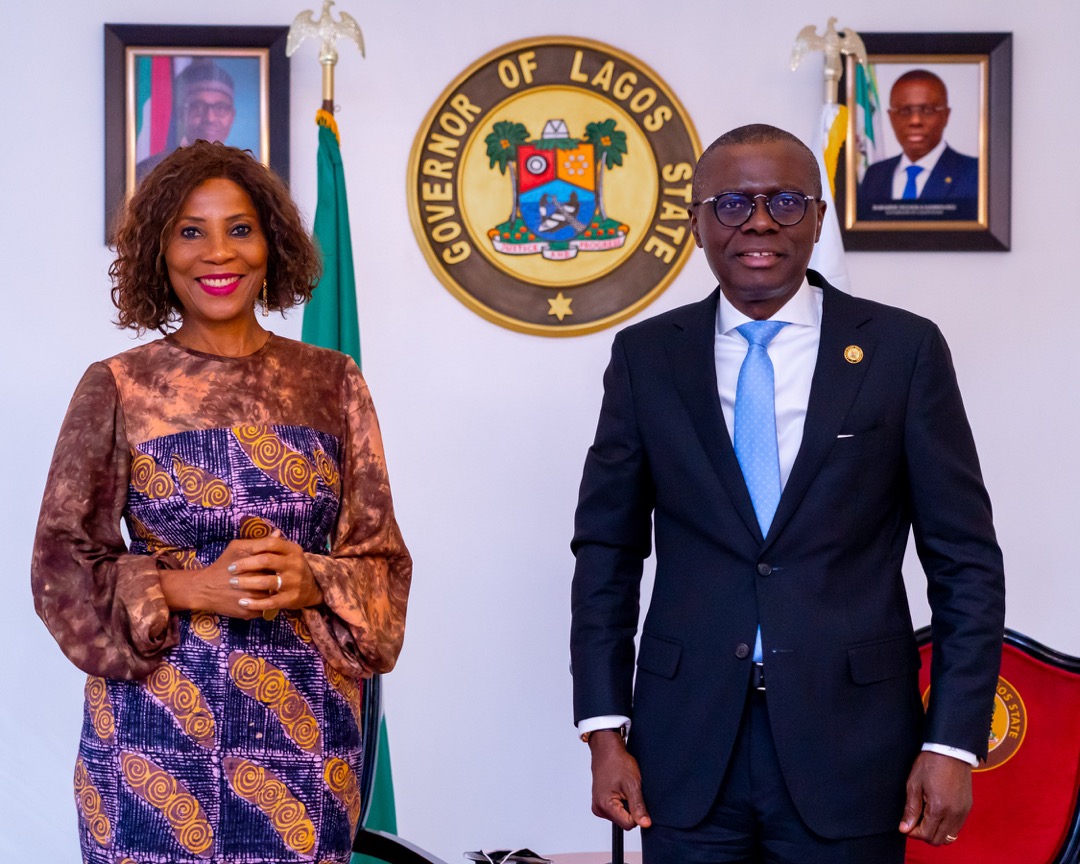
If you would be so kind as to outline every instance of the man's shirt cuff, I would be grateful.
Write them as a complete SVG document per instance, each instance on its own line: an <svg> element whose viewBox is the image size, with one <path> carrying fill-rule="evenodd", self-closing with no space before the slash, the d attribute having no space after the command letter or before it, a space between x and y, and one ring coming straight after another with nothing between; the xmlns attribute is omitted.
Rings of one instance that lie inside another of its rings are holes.
<svg viewBox="0 0 1080 864"><path fill-rule="evenodd" d="M978 758L974 754L962 749L934 743L923 743L922 750L936 753L952 757L965 762L973 767L977 767L979 762Z"/></svg>
<svg viewBox="0 0 1080 864"><path fill-rule="evenodd" d="M631 722L628 717L620 715L604 715L584 719L577 724L578 734L590 733L596 731L606 729L618 729L623 726L628 730L630 726Z"/></svg>

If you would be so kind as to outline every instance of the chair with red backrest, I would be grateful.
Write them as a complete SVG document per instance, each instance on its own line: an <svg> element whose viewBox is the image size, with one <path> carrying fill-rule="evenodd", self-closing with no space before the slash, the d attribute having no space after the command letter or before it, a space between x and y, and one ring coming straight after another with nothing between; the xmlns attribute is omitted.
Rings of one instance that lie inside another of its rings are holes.
<svg viewBox="0 0 1080 864"><path fill-rule="evenodd" d="M906 864L1080 864L1080 658L1057 652L1015 631L1005 630L1001 668L990 734L990 757L973 774L974 806L955 844L935 848L914 840L907 845ZM919 682L925 699L929 683L931 646L929 627L917 632L923 661Z"/></svg>

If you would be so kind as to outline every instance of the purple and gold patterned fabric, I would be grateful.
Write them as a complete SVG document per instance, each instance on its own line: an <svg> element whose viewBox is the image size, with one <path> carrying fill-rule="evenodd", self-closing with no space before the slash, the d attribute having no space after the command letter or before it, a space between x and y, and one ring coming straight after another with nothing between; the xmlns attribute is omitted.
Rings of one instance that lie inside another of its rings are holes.
<svg viewBox="0 0 1080 864"><path fill-rule="evenodd" d="M74 775L83 860L92 864L124 862L347 862L359 812L361 677L392 667L400 646L412 565L394 519L377 423L360 371L344 356L273 336L262 350L246 358L218 358L185 349L166 338L91 367L75 394L60 435L39 522L33 569L36 608L68 656L87 673L84 726ZM324 596L324 606L249 621L202 612L169 612L155 574L161 569L196 569L214 562L231 540L264 536L276 530L303 547ZM118 525L125 520L131 547L126 549Z"/></svg>

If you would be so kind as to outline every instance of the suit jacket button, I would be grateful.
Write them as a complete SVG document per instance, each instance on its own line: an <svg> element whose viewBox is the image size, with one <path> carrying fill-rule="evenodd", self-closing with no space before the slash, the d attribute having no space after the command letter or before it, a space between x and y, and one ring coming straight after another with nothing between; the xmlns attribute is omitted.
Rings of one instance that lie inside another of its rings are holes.
<svg viewBox="0 0 1080 864"><path fill-rule="evenodd" d="M759 563L757 566L757 573L762 576L768 576L772 573L772 568L769 564L765 563Z"/></svg>
<svg viewBox="0 0 1080 864"><path fill-rule="evenodd" d="M750 655L751 649L746 643L739 643L735 649L735 654L738 659L745 659Z"/></svg>

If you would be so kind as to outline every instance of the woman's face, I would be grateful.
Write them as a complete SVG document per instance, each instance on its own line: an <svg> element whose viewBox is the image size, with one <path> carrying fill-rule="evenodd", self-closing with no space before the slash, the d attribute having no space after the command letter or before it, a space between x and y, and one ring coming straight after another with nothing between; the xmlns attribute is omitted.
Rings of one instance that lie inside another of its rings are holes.
<svg viewBox="0 0 1080 864"><path fill-rule="evenodd" d="M205 181L191 191L183 203L165 249L165 258L170 282L181 304L184 327L216 330L254 321L254 305L267 272L268 247L252 201L244 189L230 179L214 178Z"/></svg>

